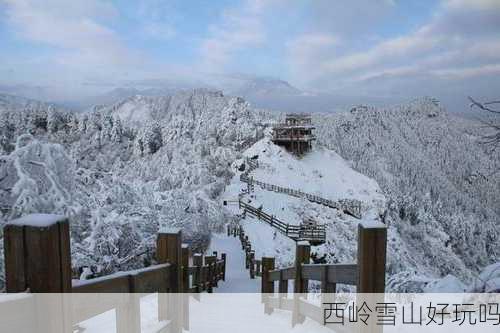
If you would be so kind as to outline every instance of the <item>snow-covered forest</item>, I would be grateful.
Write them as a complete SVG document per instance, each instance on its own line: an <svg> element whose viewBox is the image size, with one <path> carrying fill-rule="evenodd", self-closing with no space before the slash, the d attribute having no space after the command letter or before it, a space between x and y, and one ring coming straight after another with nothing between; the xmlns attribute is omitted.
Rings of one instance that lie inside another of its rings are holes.
<svg viewBox="0 0 500 333"><path fill-rule="evenodd" d="M382 189L388 201L385 223L401 237L401 241L388 237L389 247L403 255L400 260L389 265L388 270L390 275L400 274L398 281L406 280L409 284L400 288L407 290L419 290L419 286L426 281L424 271L433 272L435 276L453 275L469 283L479 270L500 258L500 161L500 151L490 152L480 144L482 127L479 123L453 116L441 107L438 101L431 98L423 98L404 105L385 109L379 109L362 106L354 108L346 113L331 115L318 115L315 119L319 144L332 149L351 162L355 169L376 180Z"/></svg>
<svg viewBox="0 0 500 333"><path fill-rule="evenodd" d="M162 97L133 96L113 105L95 107L87 113L75 113L44 103L0 94L0 224L27 213L40 212L65 214L71 218L73 267L82 268L82 277L144 266L152 262L156 232L163 227L181 227L193 246L203 248L208 245L211 232L217 231L235 216L222 207L221 195L235 174L234 161L241 158L245 150L264 137L266 127L281 115L253 109L241 98L224 96L220 91L195 90ZM500 198L499 155L487 154L477 142L477 123L451 116L432 99L422 99L404 106L380 110L362 106L342 114L317 114L313 119L318 137L316 147L329 148L346 160L352 168L377 182L386 198L387 210L383 217L390 229L388 242L391 251L398 253L400 260L388 260L389 290L418 289L418 282L451 274L468 283L482 268L500 259L500 243L498 232L500 221ZM3 270L3 253L0 253L0 269ZM0 272L0 290L4 273Z"/></svg>

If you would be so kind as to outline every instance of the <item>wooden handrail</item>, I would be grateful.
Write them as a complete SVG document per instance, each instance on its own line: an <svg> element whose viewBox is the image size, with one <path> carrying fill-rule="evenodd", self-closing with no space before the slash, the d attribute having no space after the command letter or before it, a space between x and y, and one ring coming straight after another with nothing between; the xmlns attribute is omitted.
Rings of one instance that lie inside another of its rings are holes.
<svg viewBox="0 0 500 333"><path fill-rule="evenodd" d="M106 276L96 278L92 279L73 282L72 289L72 293L136 293L134 292L144 293L167 292L169 283L171 268L171 264L160 264L137 270L125 272L120 272Z"/></svg>
<svg viewBox="0 0 500 333"><path fill-rule="evenodd" d="M326 225L320 225L309 226L303 225L292 225L279 220L279 219L274 216L264 212L262 210L240 200L239 201L239 207L244 209L244 212L248 213L257 218L266 222L273 227L274 227L286 236L295 240L307 240L320 242L324 242L326 235Z"/></svg>

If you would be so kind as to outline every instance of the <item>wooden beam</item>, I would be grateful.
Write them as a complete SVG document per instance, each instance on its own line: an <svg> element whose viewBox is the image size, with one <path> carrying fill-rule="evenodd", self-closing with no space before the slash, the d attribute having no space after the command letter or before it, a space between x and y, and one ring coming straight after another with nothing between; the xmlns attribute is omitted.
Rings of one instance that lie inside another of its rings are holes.
<svg viewBox="0 0 500 333"><path fill-rule="evenodd" d="M386 248L387 234L387 229L385 225L381 223L360 223L358 226L358 274L357 293L384 293L385 289Z"/></svg>

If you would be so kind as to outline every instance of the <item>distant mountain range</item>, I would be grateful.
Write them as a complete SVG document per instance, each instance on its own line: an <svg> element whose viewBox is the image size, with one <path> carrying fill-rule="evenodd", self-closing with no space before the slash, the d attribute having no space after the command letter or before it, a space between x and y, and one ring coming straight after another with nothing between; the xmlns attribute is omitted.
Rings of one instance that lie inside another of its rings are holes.
<svg viewBox="0 0 500 333"><path fill-rule="evenodd" d="M214 90L221 90L225 95L242 97L251 104L254 108L285 112L325 112L329 113L349 110L354 106L364 104L382 107L397 105L407 100L400 95L370 95L361 87L355 94L342 92L313 92L303 90L282 79L278 78L240 74L205 74L202 79L176 78L132 80L116 83L87 82L83 85L79 97L65 97L60 88L30 85L12 85L0 84L0 93L13 95L56 104L77 111L86 111L97 105L106 105L113 104L133 96L139 95L151 97L171 96L178 92L202 88ZM451 112L467 117L475 117L477 113L471 112L468 106L467 96L443 97L442 103Z"/></svg>

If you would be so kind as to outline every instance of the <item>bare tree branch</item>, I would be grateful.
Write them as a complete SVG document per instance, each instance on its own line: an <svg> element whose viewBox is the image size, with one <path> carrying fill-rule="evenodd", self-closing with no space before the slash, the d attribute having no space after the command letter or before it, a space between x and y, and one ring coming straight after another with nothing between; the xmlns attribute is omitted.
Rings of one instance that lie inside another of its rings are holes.
<svg viewBox="0 0 500 333"><path fill-rule="evenodd" d="M494 120L490 120L486 121L480 120L480 122L484 124L486 128L490 129L492 133L487 133L482 135L482 144L492 147L492 151L493 151L500 147L500 122L495 124ZM500 104L500 101L492 101L481 103L475 100L469 96L469 99L471 103L470 106L471 108L476 107L481 110L489 112L495 114L500 114L500 110L489 107L486 105L491 105Z"/></svg>
<svg viewBox="0 0 500 333"><path fill-rule="evenodd" d="M471 97L470 96L468 97L471 102L470 107L472 108L475 106L483 110L494 113L499 113L500 115L500 110L495 110L488 107L486 105L500 104L500 101L492 101L484 103L480 103L476 101Z"/></svg>

